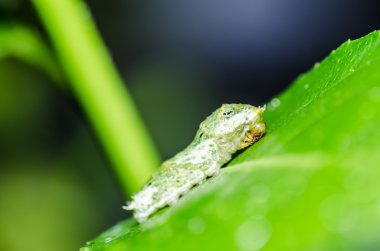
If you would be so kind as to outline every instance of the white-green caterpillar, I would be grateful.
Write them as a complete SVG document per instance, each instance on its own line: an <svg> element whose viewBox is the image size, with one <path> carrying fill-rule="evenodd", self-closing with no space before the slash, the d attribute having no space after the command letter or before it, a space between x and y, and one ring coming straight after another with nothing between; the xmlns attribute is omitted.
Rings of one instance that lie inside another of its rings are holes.
<svg viewBox="0 0 380 251"><path fill-rule="evenodd" d="M159 169L152 176L149 182L136 194L132 197L132 201L127 204L123 209L133 210L135 219L140 222L144 222L148 217L162 207L175 204L178 200L180 196L187 192L191 187L200 183L208 177L216 175L222 166L230 160L232 155L239 150L247 147L257 141L264 135L266 128L262 115L266 107L256 107L244 104L224 104L201 123L194 139L188 147L163 163Z"/></svg>

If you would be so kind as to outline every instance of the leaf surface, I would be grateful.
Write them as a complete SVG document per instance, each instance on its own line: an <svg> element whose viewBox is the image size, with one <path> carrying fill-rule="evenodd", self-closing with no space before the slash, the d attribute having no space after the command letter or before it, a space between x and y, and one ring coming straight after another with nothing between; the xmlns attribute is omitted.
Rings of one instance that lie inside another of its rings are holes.
<svg viewBox="0 0 380 251"><path fill-rule="evenodd" d="M216 177L195 188L181 199L177 205L160 211L145 223L139 225L132 219L121 222L87 244L83 249L90 251L105 250L109 251L126 250L307 250L374 250L380 246L380 181L380 32L374 32L358 40L348 41L334 51L322 62L317 64L308 72L302 75L282 94L268 102L265 117L268 129L265 137L238 156Z"/></svg>

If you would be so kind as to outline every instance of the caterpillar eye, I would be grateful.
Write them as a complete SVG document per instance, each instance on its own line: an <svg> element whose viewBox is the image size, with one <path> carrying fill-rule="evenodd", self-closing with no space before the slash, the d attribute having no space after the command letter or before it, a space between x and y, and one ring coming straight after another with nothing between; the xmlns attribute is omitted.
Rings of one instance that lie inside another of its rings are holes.
<svg viewBox="0 0 380 251"><path fill-rule="evenodd" d="M233 114L233 111L227 111L222 114L225 116L229 116Z"/></svg>

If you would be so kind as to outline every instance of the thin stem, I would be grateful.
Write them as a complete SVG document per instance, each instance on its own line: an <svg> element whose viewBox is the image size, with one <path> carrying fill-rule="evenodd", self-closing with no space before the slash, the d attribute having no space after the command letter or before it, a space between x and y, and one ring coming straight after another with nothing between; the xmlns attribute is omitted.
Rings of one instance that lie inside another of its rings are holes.
<svg viewBox="0 0 380 251"><path fill-rule="evenodd" d="M84 2L80 0L32 0L51 38L66 72L71 80L72 88L91 122L112 163L116 173L126 194L137 191L158 165L159 158L130 96L115 68L113 63L92 21L91 16Z"/></svg>

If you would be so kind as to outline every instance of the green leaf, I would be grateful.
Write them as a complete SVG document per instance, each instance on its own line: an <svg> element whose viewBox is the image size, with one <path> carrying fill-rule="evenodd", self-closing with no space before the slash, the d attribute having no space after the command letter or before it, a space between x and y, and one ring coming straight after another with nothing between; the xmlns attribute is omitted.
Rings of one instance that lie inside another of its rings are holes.
<svg viewBox="0 0 380 251"><path fill-rule="evenodd" d="M2 22L0 25L0 60L7 58L16 58L37 68L45 72L54 80L59 84L62 84L62 76L58 65L49 47L45 43L45 42L36 31L24 25L16 23Z"/></svg>
<svg viewBox="0 0 380 251"><path fill-rule="evenodd" d="M131 219L118 224L87 244L83 250L92 251L101 250L260 250L376 250L380 245L380 85L380 32L374 32L360 39L346 42L321 63L314 66L312 70L298 78L286 92L268 103L268 108L265 114L268 130L264 138L238 156L223 170L222 174L197 187L181 199L177 205L161 211L141 226Z"/></svg>

